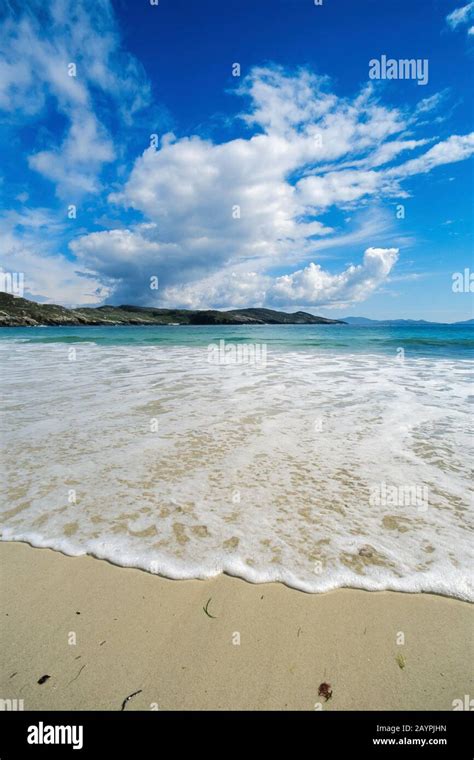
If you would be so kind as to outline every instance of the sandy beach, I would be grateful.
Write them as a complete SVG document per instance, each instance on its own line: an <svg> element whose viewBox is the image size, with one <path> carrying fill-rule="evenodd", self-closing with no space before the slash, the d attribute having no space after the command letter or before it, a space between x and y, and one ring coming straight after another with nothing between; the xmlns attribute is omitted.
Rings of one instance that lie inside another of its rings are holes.
<svg viewBox="0 0 474 760"><path fill-rule="evenodd" d="M324 594L306 594L275 583L256 585L224 575L205 581L171 581L139 570L123 568L87 556L72 558L47 549L35 549L23 543L0 543L2 620L1 698L23 700L24 710L124 710L265 710L451 710L453 701L473 692L471 676L473 619L471 604L435 595L341 589ZM322 683L329 684L332 697L327 700L317 692Z"/></svg>

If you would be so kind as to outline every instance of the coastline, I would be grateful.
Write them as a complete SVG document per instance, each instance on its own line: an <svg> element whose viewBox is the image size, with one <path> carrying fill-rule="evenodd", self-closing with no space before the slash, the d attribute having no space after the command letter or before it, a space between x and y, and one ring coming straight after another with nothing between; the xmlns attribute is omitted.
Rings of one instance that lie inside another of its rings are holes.
<svg viewBox="0 0 474 760"><path fill-rule="evenodd" d="M122 568L89 556L70 557L48 549L38 549L22 543L0 542L2 621L1 698L24 700L24 710L120 710L127 697L138 692L125 703L124 710L207 710L313 710L321 705L322 710L453 710L452 701L472 692L469 663L473 661L473 607L469 603L432 594L340 589L322 594L308 594L277 583L253 584L223 574L211 580L170 580L131 568ZM331 684L332 698L327 701L317 694L321 683ZM50 677L38 684L44 674Z"/></svg>

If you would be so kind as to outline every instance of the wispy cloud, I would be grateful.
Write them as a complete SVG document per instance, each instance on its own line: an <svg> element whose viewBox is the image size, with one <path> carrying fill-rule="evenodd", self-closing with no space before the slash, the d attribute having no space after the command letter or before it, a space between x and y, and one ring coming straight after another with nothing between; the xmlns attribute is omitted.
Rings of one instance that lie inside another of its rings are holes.
<svg viewBox="0 0 474 760"><path fill-rule="evenodd" d="M112 139L101 119L102 106L98 94L112 102L114 111L124 122L130 123L135 113L150 102L150 88L138 62L121 51L120 39L109 0L96 0L95 4L65 0L54 0L46 5L40 0L32 0L10 15L2 25L2 51L0 57L0 109L9 112L14 123L23 117L29 120L51 118L51 112L66 120L67 125L59 142L52 141L49 147L32 153L28 158L30 167L55 183L58 196L73 203L87 193L97 193L101 188L99 176L103 165L114 160L116 153Z"/></svg>
<svg viewBox="0 0 474 760"><path fill-rule="evenodd" d="M470 2L465 5L455 9L446 18L447 23L451 29L457 29L458 27L467 25L470 21L474 19L474 2ZM474 33L474 27L470 27L468 31L469 36Z"/></svg>

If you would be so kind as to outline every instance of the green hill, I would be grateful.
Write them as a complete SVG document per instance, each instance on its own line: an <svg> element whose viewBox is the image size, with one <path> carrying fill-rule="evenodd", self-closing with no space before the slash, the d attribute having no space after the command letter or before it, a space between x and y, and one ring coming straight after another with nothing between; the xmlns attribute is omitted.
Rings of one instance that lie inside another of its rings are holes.
<svg viewBox="0 0 474 760"><path fill-rule="evenodd" d="M166 325L173 324L196 325L281 324L345 324L339 320L332 320L312 315L302 311L291 314L262 308L235 309L230 311L166 309L128 305L112 306L107 305L95 308L86 307L71 309L58 305L41 304L5 293L0 293L0 327L51 325L55 326L88 325Z"/></svg>

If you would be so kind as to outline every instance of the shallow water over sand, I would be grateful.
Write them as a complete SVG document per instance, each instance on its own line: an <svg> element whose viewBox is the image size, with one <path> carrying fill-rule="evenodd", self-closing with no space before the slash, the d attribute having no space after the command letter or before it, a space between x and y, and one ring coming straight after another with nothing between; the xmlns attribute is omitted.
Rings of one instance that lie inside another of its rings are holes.
<svg viewBox="0 0 474 760"><path fill-rule="evenodd" d="M396 355L268 348L265 366L209 364L205 345L100 345L82 340L75 346L75 360L70 361L71 344L56 342L1 342L4 410L1 422L4 482L0 520L4 540L23 540L75 554L87 553L175 578L208 577L223 571L254 581L279 580L306 591L323 591L339 586L436 592L472 600L469 518L470 490L468 462L472 460L472 362L462 358L407 358L401 363Z"/></svg>

